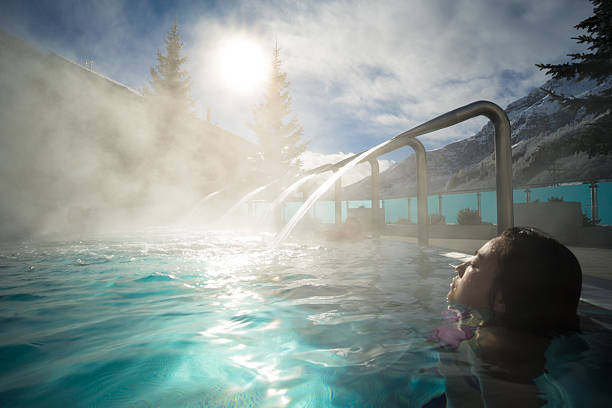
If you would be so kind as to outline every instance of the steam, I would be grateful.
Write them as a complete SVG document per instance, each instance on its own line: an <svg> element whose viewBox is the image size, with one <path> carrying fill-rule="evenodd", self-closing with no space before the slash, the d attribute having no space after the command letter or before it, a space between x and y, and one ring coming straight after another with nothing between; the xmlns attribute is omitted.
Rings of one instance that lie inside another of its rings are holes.
<svg viewBox="0 0 612 408"><path fill-rule="evenodd" d="M150 103L137 92L54 54L43 53L27 43L0 31L0 155L0 189L2 196L0 203L0 239L15 239L37 234L66 235L170 223L189 210L189 206L211 193L240 180L246 175L246 146L232 146L230 139L221 141L226 134L211 124L197 120L167 120L161 113L170 107ZM223 153L220 142L228 143L231 152Z"/></svg>
<svg viewBox="0 0 612 408"><path fill-rule="evenodd" d="M241 206L253 197L270 186L278 182L278 180L274 180L274 181L265 185L259 187L251 191L234 203L234 205L220 218L219 223L222 225L227 223L230 221L229 217L235 214Z"/></svg>
<svg viewBox="0 0 612 408"><path fill-rule="evenodd" d="M277 207L293 193L303 184L312 178L316 176L314 173L309 175L302 177L296 181L284 190L266 209L263 216L261 217L261 221L265 223L273 213Z"/></svg>

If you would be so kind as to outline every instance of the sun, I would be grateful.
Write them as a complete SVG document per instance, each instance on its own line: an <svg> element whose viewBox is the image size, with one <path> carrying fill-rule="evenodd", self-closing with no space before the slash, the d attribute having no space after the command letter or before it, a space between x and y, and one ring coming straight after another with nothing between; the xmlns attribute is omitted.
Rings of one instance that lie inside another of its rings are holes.
<svg viewBox="0 0 612 408"><path fill-rule="evenodd" d="M254 41L244 37L234 37L221 44L217 53L217 66L218 72L225 85L233 91L243 93L249 93L257 89L265 82L268 65L267 59L261 47Z"/></svg>

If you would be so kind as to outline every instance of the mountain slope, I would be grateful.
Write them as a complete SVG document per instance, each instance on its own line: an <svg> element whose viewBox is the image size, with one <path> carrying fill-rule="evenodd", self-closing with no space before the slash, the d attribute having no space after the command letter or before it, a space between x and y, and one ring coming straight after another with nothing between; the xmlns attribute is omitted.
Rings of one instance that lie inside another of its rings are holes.
<svg viewBox="0 0 612 408"><path fill-rule="evenodd" d="M580 112L574 115L566 111L541 89L535 89L526 96L511 103L505 109L511 124L511 140L513 147L513 185L560 182L589 178L612 178L612 157L604 156L589 159L586 154L567 150L564 146L569 138L580 137L581 130L595 119L586 117ZM478 133L469 138L449 144L442 148L427 152L427 166L430 192L450 192L468 189L494 188L495 182L493 126L488 122ZM416 196L416 158L412 155L380 174L381 197ZM551 88L564 95L583 96L600 91L610 86L611 81L599 86L593 81L551 81L544 84L543 88ZM345 197L352 199L369 197L370 177L345 188Z"/></svg>

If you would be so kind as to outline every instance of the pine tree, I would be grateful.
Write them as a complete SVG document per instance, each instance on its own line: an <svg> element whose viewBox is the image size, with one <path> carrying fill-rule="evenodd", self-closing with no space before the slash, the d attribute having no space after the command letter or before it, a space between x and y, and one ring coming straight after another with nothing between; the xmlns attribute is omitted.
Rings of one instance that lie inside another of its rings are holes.
<svg viewBox="0 0 612 408"><path fill-rule="evenodd" d="M259 159L260 170L269 176L276 175L282 175L290 171L298 172L301 163L299 157L306 149L308 142L300 142L304 131L299 124L296 116L292 115L291 104L288 88L290 84L287 79L287 74L281 71L280 49L275 45L268 85L264 95L264 102L253 107L253 122L248 125L254 131L258 139L260 148Z"/></svg>
<svg viewBox="0 0 612 408"><path fill-rule="evenodd" d="M192 110L193 104L190 94L191 90L191 80L186 71L181 71L181 65L188 59L185 57L181 57L181 50L183 43L180 39L177 24L174 23L165 40L166 56L158 50L157 55L158 64L150 69L151 80L150 81L150 90L147 90L147 94L156 98L158 103L174 114L187 114Z"/></svg>
<svg viewBox="0 0 612 408"><path fill-rule="evenodd" d="M571 62L560 64L535 64L554 79L594 79L598 85L606 84L612 72L612 0L591 0L594 7L592 15L575 26L579 30L585 30L586 33L573 38L580 44L588 44L587 52L570 54ZM586 115L599 116L597 120L586 128L582 137L572 141L574 150L587 152L591 156L612 153L612 140L610 130L612 126L612 86L608 86L600 94L580 97L558 95L552 89L543 89L569 111L575 113L582 109Z"/></svg>

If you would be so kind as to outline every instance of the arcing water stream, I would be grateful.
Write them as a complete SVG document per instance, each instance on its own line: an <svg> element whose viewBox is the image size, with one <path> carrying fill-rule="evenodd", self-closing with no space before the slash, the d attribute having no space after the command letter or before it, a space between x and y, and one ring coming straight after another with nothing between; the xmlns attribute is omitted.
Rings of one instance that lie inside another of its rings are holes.
<svg viewBox="0 0 612 408"><path fill-rule="evenodd" d="M182 221L189 220L201 207L204 203L216 196L223 191L225 189L221 190L210 193L197 202L192 208L192 210L184 217L183 217Z"/></svg>
<svg viewBox="0 0 612 408"><path fill-rule="evenodd" d="M270 216L274 211L291 193L295 191L303 184L307 181L314 177L317 174L311 174L301 178L292 184L286 189L272 202L263 215L260 220L262 224L266 222Z"/></svg>
<svg viewBox="0 0 612 408"><path fill-rule="evenodd" d="M249 200L249 199L273 184L277 183L281 179L277 179L265 185L261 186L245 195L239 200L220 218L218 224L223 225L230 215L231 215L243 204Z"/></svg>
<svg viewBox="0 0 612 408"><path fill-rule="evenodd" d="M371 154L391 142L394 139L389 139L374 147L362 153L349 162L344 166L339 169L314 192L298 210L291 219L275 237L274 242L277 245L287 237L306 213L319 198L345 173Z"/></svg>

